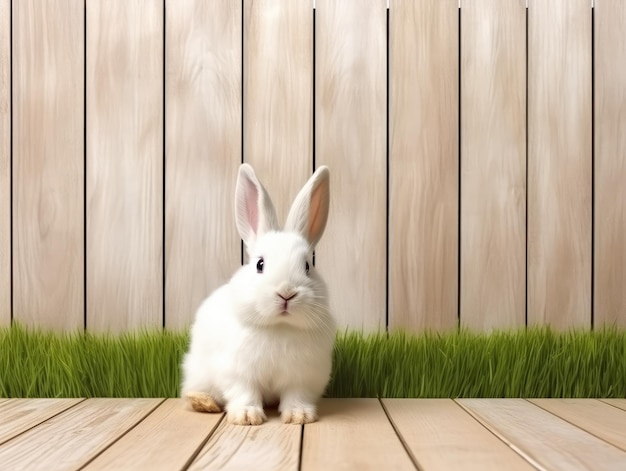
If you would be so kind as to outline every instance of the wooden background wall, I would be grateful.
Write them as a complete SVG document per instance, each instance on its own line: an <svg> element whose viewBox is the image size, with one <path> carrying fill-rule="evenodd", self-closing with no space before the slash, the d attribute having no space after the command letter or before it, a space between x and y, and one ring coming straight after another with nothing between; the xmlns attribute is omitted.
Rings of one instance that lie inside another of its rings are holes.
<svg viewBox="0 0 626 471"><path fill-rule="evenodd" d="M273 0L0 0L0 324L19 323L68 330L120 331L148 326L182 329L189 324L200 301L230 276L242 260L232 212L236 170L242 160L252 164L274 197L282 217L296 192L318 164L331 166L332 200L330 222L315 259L329 284L334 312L341 325L359 329L452 329L459 325L478 330L548 324L558 329L626 323L626 2L617 0L569 0L519 0L461 0L420 0L316 0Z"/></svg>

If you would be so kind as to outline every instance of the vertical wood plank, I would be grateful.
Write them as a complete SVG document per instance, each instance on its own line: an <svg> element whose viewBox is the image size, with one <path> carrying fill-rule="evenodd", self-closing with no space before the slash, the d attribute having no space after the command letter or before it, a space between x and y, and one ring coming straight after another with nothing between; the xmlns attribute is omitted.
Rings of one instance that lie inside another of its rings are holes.
<svg viewBox="0 0 626 471"><path fill-rule="evenodd" d="M84 2L77 0L64 0L53 2L25 1L13 2L13 190L13 247L14 319L22 324L70 330L84 327L84 48Z"/></svg>
<svg viewBox="0 0 626 471"><path fill-rule="evenodd" d="M391 420L406 446L422 469L503 470L529 470L535 469L504 443L486 429L470 415L451 399L383 399L383 403Z"/></svg>
<svg viewBox="0 0 626 471"><path fill-rule="evenodd" d="M222 414L203 414L190 410L183 405L184 399L177 398L166 400L144 420L117 441L83 469L89 470L136 469L163 470L184 469L190 458L196 451L213 432L222 418Z"/></svg>
<svg viewBox="0 0 626 471"><path fill-rule="evenodd" d="M0 326L10 324L11 320L11 218L10 196L11 176L11 119L10 76L11 68L10 57L11 31L10 0L0 0Z"/></svg>
<svg viewBox="0 0 626 471"><path fill-rule="evenodd" d="M430 1L395 0L390 4L389 49L389 130L390 134L389 183L389 327L415 330L455 328L458 320L458 102L459 92L458 69L458 0Z"/></svg>
<svg viewBox="0 0 626 471"><path fill-rule="evenodd" d="M301 446L302 426L283 424L276 412L268 411L268 421L259 427L232 425L223 420L209 440L200 451L188 469L192 470L219 469L228 469L239 470L252 469L260 471L294 471L299 469L299 455Z"/></svg>
<svg viewBox="0 0 626 471"><path fill-rule="evenodd" d="M589 0L556 0L546 1L530 0L528 32L528 239L528 325L547 324L558 329L586 326L591 324L591 153L591 13Z"/></svg>
<svg viewBox="0 0 626 471"><path fill-rule="evenodd" d="M330 214L326 234L319 245L316 262L329 285L331 306L340 326L349 326L356 329L374 330L386 327L386 119L386 0L378 0L365 3L358 0L316 0L316 165L328 165L331 170L331 191Z"/></svg>
<svg viewBox="0 0 626 471"><path fill-rule="evenodd" d="M87 7L87 328L96 331L119 331L131 328L162 326L162 279L163 187L163 4L161 0L113 0L104 2L89 0Z"/></svg>
<svg viewBox="0 0 626 471"><path fill-rule="evenodd" d="M165 327L179 330L190 324L201 301L220 285L228 280L240 262L240 243L234 220L234 190L237 169L241 160L241 121L242 13L241 2L224 2L220 0L167 0L166 7L166 173L166 218Z"/></svg>
<svg viewBox="0 0 626 471"><path fill-rule="evenodd" d="M409 457L403 448L379 401L375 399L325 399L321 401L319 409L320 421L305 425L303 437L301 463L301 470L343 469L376 470L380 469L411 470L415 469Z"/></svg>
<svg viewBox="0 0 626 471"><path fill-rule="evenodd" d="M594 322L596 326L616 324L626 328L626 230L626 131L626 41L626 2L619 0L596 0L594 8L595 34L595 210L594 305Z"/></svg>
<svg viewBox="0 0 626 471"><path fill-rule="evenodd" d="M473 329L484 330L522 326L525 322L525 314L526 152L526 56L525 51L526 13L524 0L464 0L461 7L461 279L460 321L463 326Z"/></svg>
<svg viewBox="0 0 626 471"><path fill-rule="evenodd" d="M275 204L279 220L284 220L293 199L312 172L313 165L312 150L313 44L313 13L311 0L245 0L244 5L244 160L252 165L267 188Z"/></svg>
<svg viewBox="0 0 626 471"><path fill-rule="evenodd" d="M626 464L626 453L596 437L536 406L522 399L458 399L457 401L491 431L512 447L538 469L599 470L611 470L622 469Z"/></svg>

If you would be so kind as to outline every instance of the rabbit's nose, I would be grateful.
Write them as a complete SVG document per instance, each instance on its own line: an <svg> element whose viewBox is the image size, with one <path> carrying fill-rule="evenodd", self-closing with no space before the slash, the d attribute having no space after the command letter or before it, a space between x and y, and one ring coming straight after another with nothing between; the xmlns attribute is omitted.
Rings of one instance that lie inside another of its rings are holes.
<svg viewBox="0 0 626 471"><path fill-rule="evenodd" d="M293 291L288 291L284 294L280 292L277 293L279 297L285 301L288 301L294 298L297 294L297 292Z"/></svg>

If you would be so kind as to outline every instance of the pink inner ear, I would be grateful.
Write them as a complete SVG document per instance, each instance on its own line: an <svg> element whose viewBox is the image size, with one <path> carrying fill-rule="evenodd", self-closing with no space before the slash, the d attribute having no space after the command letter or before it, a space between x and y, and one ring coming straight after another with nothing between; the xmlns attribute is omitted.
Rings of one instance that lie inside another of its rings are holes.
<svg viewBox="0 0 626 471"><path fill-rule="evenodd" d="M258 198L256 187L251 182L247 182L248 184L246 188L245 195L246 200L245 204L247 215L248 222L251 228L256 235L258 232L258 224L259 220L258 207L257 196Z"/></svg>

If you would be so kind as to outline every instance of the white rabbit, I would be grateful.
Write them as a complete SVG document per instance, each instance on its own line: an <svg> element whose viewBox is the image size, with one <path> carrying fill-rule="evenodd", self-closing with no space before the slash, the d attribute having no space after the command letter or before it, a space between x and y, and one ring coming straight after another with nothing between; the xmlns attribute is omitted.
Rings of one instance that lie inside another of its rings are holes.
<svg viewBox="0 0 626 471"><path fill-rule="evenodd" d="M316 404L323 393L331 373L333 344L336 331L335 322L329 311L326 286L312 264L312 253L325 228L329 207L329 172L327 167L319 167L298 194L290 210L284 230L280 232L273 203L249 164L241 164L236 189L236 220L239 233L246 245L250 261L238 270L228 283L217 289L199 308L191 332L190 348L183 361L183 381L181 395L189 400L194 411L219 412L225 408L228 422L243 425L259 425L266 419L262 405L280 403L279 410L284 423L303 424L317 420Z"/></svg>

